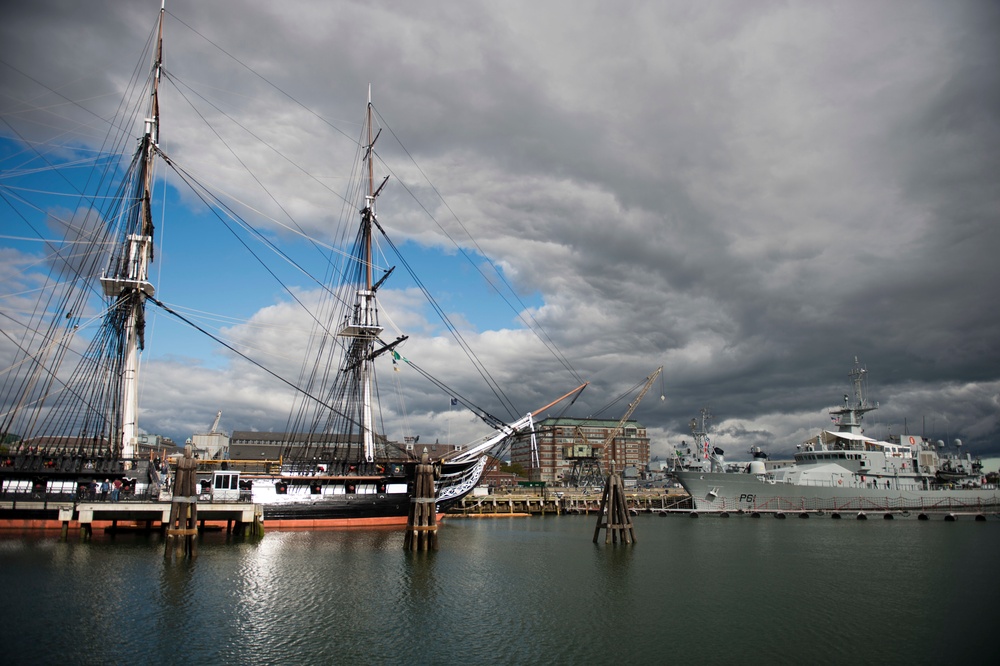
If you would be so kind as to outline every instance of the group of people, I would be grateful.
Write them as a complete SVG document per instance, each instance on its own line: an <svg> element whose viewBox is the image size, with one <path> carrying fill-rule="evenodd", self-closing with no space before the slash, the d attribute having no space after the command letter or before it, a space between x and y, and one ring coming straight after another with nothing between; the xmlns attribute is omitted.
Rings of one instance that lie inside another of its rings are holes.
<svg viewBox="0 0 1000 666"><path fill-rule="evenodd" d="M159 498L161 487L168 492L176 485L175 493L183 495L194 495L198 494L196 474L197 460L193 459L189 445L185 452L185 457L180 459L177 464L178 469L183 471L179 474L180 484L171 479L171 465L165 460L155 460L149 470L148 486L143 491L143 496L147 495L154 499ZM118 502L135 496L137 479L130 478L92 479L88 484L80 483L77 488L78 496L89 500Z"/></svg>
<svg viewBox="0 0 1000 666"><path fill-rule="evenodd" d="M89 485L89 493L92 498L97 498L98 488L100 491L100 501L107 501L110 492L111 502L118 502L121 498L122 490L124 485L121 479L115 479L113 482L108 479L106 479L98 485L97 480L92 480Z"/></svg>

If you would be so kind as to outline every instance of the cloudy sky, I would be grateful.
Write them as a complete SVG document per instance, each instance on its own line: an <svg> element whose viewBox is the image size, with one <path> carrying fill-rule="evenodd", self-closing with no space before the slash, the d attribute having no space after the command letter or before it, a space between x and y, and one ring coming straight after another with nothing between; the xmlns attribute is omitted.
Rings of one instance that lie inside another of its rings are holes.
<svg viewBox="0 0 1000 666"><path fill-rule="evenodd" d="M380 117L406 150L380 138L393 177L380 204L380 219L415 256L415 264L520 414L576 386L576 375L593 382L569 415L619 418L627 404L608 405L662 364L665 372L634 415L651 432L654 456L688 438L687 422L706 406L714 413L714 442L735 459L757 444L778 458L831 421L827 412L841 401L855 356L868 368L870 398L881 406L866 421L869 434L910 433L963 441L976 454L1000 455L1000 56L1000 5L994 2L847 1L832 3L738 2L296 2L167 0L161 147L200 178L259 212L321 239L341 209L369 83ZM24 152L98 146L134 72L144 78L149 62L139 62L156 20L158 2L5 2L0 10L0 134L7 177ZM295 372L299 362L297 314L286 297L242 270L195 209L195 197L178 187L164 195L181 222L164 222L155 272L159 297L215 323L228 338ZM182 439L206 429L220 409L227 430L283 430L288 395L230 353L156 314L144 362L143 428ZM384 311L410 340L402 352L499 416L508 416L469 367L457 365L455 344L413 304L413 286L386 287ZM396 374L409 401L388 432L448 440L483 432L406 370ZM517 299L572 367L557 359L486 284L448 235L481 266L484 255L501 268ZM26 242L19 217L2 208L4 283L18 286L43 250ZM213 135L203 118L224 115L238 130ZM234 167L238 160L266 178L266 192ZM307 300L315 286L303 280L296 289Z"/></svg>

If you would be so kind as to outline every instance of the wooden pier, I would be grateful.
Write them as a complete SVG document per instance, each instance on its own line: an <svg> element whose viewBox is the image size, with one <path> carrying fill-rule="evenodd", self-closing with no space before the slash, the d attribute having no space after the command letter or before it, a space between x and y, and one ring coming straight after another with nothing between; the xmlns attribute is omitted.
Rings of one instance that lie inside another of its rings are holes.
<svg viewBox="0 0 1000 666"><path fill-rule="evenodd" d="M1000 520L1000 512L989 511L873 510L862 511L852 510L835 511L831 510L695 510L688 495L656 495L625 496L631 514L653 514L661 517L674 516L697 518L702 517L722 517L775 518L869 520L974 521L978 522ZM548 498L537 495L490 495L479 497L468 496L449 510L448 516L492 518L597 514L600 509L600 496L574 494L558 497L550 491Z"/></svg>
<svg viewBox="0 0 1000 666"><path fill-rule="evenodd" d="M110 530L121 529L137 529L164 530L169 525L171 516L171 501L80 502L57 500L12 500L0 501L0 528L17 529L62 529L64 536L71 529L79 529L82 537L92 535L94 527L104 527ZM252 535L263 529L263 511L260 505L242 502L222 503L198 502L198 526L225 527L228 533L245 534L249 529Z"/></svg>
<svg viewBox="0 0 1000 666"><path fill-rule="evenodd" d="M595 514L601 510L601 491L585 493L575 489L529 493L493 494L482 496L467 496L449 510L449 515L475 517L517 517L555 515ZM691 502L688 495L681 493L636 493L625 493L626 506L632 513L656 513L667 510L681 510L686 512L691 510Z"/></svg>
<svg viewBox="0 0 1000 666"><path fill-rule="evenodd" d="M760 519L765 517L777 519L797 518L801 519L818 518L856 520L906 520L954 522L959 520L980 522L1000 520L1000 513L988 511L971 511L882 509L866 510L800 510L754 509L733 511L713 509L686 509L666 509L658 512L661 516L716 517L720 518L741 517Z"/></svg>

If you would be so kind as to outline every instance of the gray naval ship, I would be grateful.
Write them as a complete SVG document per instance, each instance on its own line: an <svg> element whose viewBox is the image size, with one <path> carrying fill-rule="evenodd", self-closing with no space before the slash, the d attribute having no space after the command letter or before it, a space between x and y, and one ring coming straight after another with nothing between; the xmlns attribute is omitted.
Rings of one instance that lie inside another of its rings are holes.
<svg viewBox="0 0 1000 666"><path fill-rule="evenodd" d="M865 436L861 426L864 414L878 408L870 404L865 394L865 370L856 362L852 372L853 396L845 395L843 407L832 411L837 430L825 430L802 445L789 466L770 468L757 448L753 462L741 466L727 465L720 449L704 444L707 431L703 418L700 430L695 431L698 462L680 467L674 475L691 496L695 510L728 511L906 511L979 512L1000 510L1000 492L996 484L988 484L980 461L961 451L962 442L956 439L950 446L918 436L906 435L881 441Z"/></svg>

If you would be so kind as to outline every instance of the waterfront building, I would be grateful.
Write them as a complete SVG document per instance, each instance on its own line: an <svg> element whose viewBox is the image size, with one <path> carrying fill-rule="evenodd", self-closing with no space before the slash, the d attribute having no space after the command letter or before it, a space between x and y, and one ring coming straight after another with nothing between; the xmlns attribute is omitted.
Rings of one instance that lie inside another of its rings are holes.
<svg viewBox="0 0 1000 666"><path fill-rule="evenodd" d="M207 460L225 458L229 449L230 439L228 434L219 429L222 413L220 410L207 433L194 433L185 443L192 446L194 457Z"/></svg>
<svg viewBox="0 0 1000 666"><path fill-rule="evenodd" d="M16 435L8 435L4 443L0 444L0 453L4 454L31 451L41 453L63 454L90 449L108 451L111 446L109 440L105 437L50 436L51 435L39 436L22 440ZM177 446L170 437L143 433L136 436L136 457L144 459L166 455L176 452Z"/></svg>
<svg viewBox="0 0 1000 666"><path fill-rule="evenodd" d="M497 458L491 455L488 459L480 484L488 487L491 492L501 489L517 487L518 482L525 480L511 471L503 471L503 462Z"/></svg>
<svg viewBox="0 0 1000 666"><path fill-rule="evenodd" d="M178 447L174 441L169 437L155 434L147 434L143 433L138 435L136 439L136 456L145 459L152 459L156 458L161 459L178 452Z"/></svg>
<svg viewBox="0 0 1000 666"><path fill-rule="evenodd" d="M633 420L628 420L614 438L607 442L609 436L619 424L619 420L564 418L548 418L535 423L535 445L533 449L530 436L526 434L517 437L512 444L511 461L527 470L532 481L543 481L550 485L566 486L589 485L581 482L593 474L598 466L602 474L606 474L613 459L619 472L628 467L645 468L649 462L649 440L646 427Z"/></svg>

